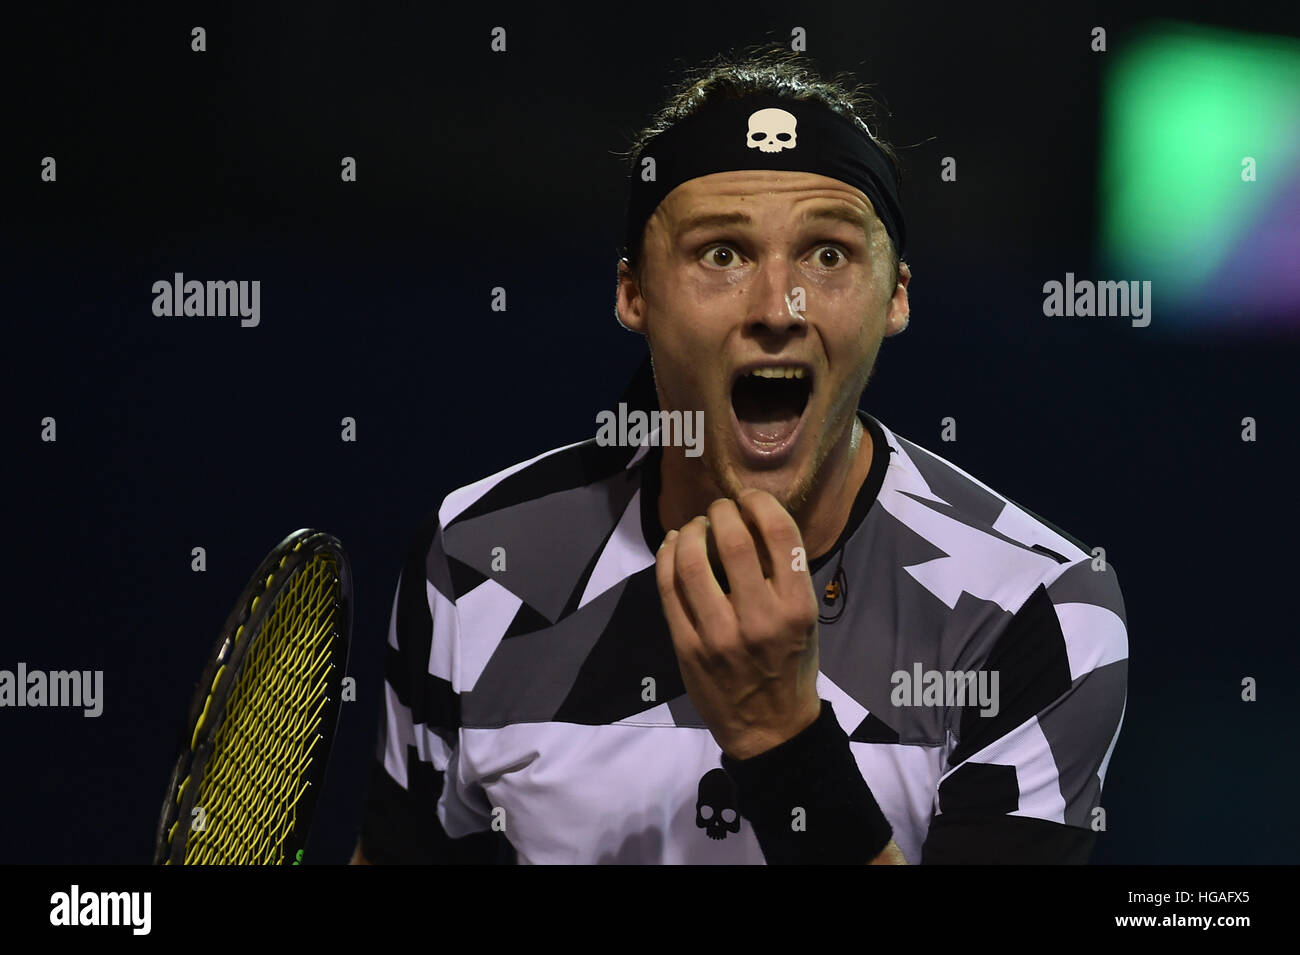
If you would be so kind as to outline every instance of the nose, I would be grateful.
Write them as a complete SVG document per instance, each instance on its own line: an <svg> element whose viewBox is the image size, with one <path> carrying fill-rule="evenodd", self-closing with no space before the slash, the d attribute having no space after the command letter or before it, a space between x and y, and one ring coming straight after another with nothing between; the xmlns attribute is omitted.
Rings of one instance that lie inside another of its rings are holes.
<svg viewBox="0 0 1300 955"><path fill-rule="evenodd" d="M793 271L786 261L770 260L761 265L751 290L753 296L751 326L779 334L788 334L805 328L806 320L803 311L806 304L805 291L797 286Z"/></svg>

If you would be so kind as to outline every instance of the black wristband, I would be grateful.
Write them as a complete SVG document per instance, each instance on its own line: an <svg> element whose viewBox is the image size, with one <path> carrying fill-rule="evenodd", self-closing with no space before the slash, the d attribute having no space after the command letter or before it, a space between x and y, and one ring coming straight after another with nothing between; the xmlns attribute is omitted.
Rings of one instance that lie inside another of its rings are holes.
<svg viewBox="0 0 1300 955"><path fill-rule="evenodd" d="M836 719L831 703L823 699L818 719L795 737L750 759L736 760L722 754L722 766L735 783L739 813L752 825L768 864L866 864L875 858L891 840L892 829L861 774L849 746L848 737Z"/></svg>

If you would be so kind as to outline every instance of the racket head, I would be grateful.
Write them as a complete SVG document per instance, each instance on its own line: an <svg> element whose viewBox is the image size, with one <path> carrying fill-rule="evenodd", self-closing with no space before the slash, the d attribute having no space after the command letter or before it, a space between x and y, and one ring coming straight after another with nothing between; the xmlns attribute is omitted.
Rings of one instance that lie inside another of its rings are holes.
<svg viewBox="0 0 1300 955"><path fill-rule="evenodd" d="M352 575L349 560L337 537L306 527L290 534L264 557L226 620L200 676L186 714L155 835L154 864L297 864L302 859L336 730L353 620Z"/></svg>

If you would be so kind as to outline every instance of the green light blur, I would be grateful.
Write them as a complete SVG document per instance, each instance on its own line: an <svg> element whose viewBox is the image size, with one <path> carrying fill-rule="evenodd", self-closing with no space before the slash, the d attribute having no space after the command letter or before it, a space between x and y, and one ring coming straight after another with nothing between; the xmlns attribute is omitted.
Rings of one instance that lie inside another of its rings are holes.
<svg viewBox="0 0 1300 955"><path fill-rule="evenodd" d="M1159 282L1164 294L1176 298L1194 295L1248 230L1300 163L1300 43L1284 38L1237 34L1179 24L1161 24L1127 45L1117 58L1104 83L1099 181L1101 257L1115 268ZM1248 155L1258 162L1258 182L1242 181L1242 159Z"/></svg>

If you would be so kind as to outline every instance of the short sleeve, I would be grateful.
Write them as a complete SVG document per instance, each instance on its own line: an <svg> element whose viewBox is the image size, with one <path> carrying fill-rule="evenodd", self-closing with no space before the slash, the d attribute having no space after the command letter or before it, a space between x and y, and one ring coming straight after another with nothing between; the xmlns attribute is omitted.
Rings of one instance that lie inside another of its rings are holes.
<svg viewBox="0 0 1300 955"><path fill-rule="evenodd" d="M480 788L464 784L459 775L460 698L451 680L458 624L454 593L442 542L442 529L435 512L422 524L409 547L399 577L389 625L385 659L384 698L375 762L372 766L360 831L361 850L369 861L379 863L488 863L513 861L513 851L503 835L490 830L491 808Z"/></svg>
<svg viewBox="0 0 1300 955"><path fill-rule="evenodd" d="M937 788L934 813L922 852L922 862L1021 863L1085 863L1105 822L1100 793L1121 726L1126 703L1128 644L1126 616L1114 567L1085 559L1061 565L1032 591L999 635L981 669L996 679L995 707L962 707L953 746Z"/></svg>

